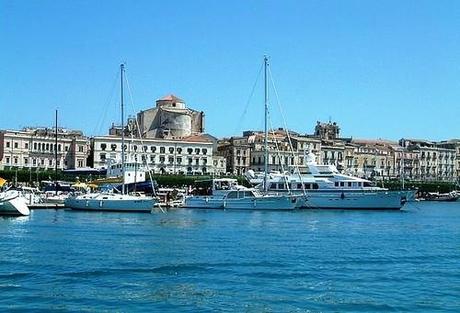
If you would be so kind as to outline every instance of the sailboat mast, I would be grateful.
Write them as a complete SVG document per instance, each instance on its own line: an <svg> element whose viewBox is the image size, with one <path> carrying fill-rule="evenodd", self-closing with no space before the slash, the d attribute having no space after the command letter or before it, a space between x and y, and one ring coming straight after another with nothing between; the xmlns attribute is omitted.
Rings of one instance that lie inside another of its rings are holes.
<svg viewBox="0 0 460 313"><path fill-rule="evenodd" d="M57 149L58 143L57 145L58 137L58 111L56 108L55 113L55 148L54 146L55 154L55 193L57 196L58 190L58 167L57 163L58 157Z"/></svg>
<svg viewBox="0 0 460 313"><path fill-rule="evenodd" d="M267 125L268 113L268 90L267 75L268 59L266 55L264 57L264 110L265 114L264 123L264 161L265 159L264 166L264 192L267 193L268 189L267 177L268 173L268 129Z"/></svg>
<svg viewBox="0 0 460 313"><path fill-rule="evenodd" d="M123 85L124 63L123 65L122 63L120 66L120 71L121 75L120 78L121 93L120 91L121 101L121 130L122 138L121 142L122 154L121 153L122 161L122 194L125 194L125 179L124 181L125 175L125 151L124 146L125 148L124 137L124 106Z"/></svg>

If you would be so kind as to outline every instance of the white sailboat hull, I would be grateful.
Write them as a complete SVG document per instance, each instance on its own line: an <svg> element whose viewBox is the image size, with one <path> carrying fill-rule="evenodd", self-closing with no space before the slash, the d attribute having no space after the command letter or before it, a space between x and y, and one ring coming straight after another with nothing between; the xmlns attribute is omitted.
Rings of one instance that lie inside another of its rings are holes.
<svg viewBox="0 0 460 313"><path fill-rule="evenodd" d="M65 206L74 210L97 211L107 211L130 212L141 212L150 213L152 210L156 201L154 198L146 197L138 197L123 195L98 195L87 195L67 198L65 202Z"/></svg>
<svg viewBox="0 0 460 313"><path fill-rule="evenodd" d="M0 193L0 215L8 215L19 216L23 215L26 216L30 214L30 211L27 205L27 202L25 198L21 196L19 192L15 191L8 191L6 192Z"/></svg>
<svg viewBox="0 0 460 313"><path fill-rule="evenodd" d="M252 198L243 198L229 199L217 198L210 196L193 196L185 199L184 207L187 208L210 209L225 209L248 210L292 210L297 209L300 205L300 201L299 197L277 196L272 196Z"/></svg>

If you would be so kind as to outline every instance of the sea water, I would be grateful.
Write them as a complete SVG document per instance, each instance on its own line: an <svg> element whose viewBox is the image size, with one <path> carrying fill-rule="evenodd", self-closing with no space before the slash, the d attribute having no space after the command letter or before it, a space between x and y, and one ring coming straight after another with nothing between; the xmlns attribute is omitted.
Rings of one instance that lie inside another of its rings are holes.
<svg viewBox="0 0 460 313"><path fill-rule="evenodd" d="M35 210L29 217L0 218L0 311L65 312L69 311L120 312L347 312L401 311L420 312L460 312L460 202L450 203L410 203L401 211L332 211L310 210L290 212L199 210L181 209L150 214L79 212L68 210Z"/></svg>

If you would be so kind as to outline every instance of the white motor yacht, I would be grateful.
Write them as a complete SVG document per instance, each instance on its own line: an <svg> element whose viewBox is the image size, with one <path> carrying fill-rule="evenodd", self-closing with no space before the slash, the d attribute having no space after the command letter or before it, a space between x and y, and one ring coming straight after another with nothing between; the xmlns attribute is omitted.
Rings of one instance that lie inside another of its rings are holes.
<svg viewBox="0 0 460 313"><path fill-rule="evenodd" d="M415 198L415 190L404 190L391 191L385 188L375 186L368 180L342 174L332 165L320 165L316 164L314 155L311 152L306 158L306 163L308 172L297 174L295 169L290 173L269 173L267 183L270 194L286 194L288 193L306 195L305 208L330 209L367 209L371 210L382 209L391 209L398 210L402 208L405 202ZM245 176L252 185L262 188L264 173L255 173L249 170Z"/></svg>

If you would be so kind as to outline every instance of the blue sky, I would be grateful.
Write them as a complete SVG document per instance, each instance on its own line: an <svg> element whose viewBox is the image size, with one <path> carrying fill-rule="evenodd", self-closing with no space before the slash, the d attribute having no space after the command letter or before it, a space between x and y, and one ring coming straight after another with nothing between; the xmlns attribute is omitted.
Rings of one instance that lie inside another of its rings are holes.
<svg viewBox="0 0 460 313"><path fill-rule="evenodd" d="M240 134L245 129L263 129L263 87L260 81L245 113L245 107L265 53L270 56L271 68L288 127L302 133L312 133L317 120L326 121L330 118L340 124L343 137L398 139L402 137L421 138L437 140L460 137L460 1L452 1L166 1L0 1L1 74L0 79L0 129L15 129L30 125L53 126L55 107L60 111L60 125L82 130L88 135L106 134L111 122L119 122L118 85L114 85L120 61L125 63L135 105L127 98L129 113L153 106L154 100L171 93L183 98L189 106L206 112L206 131L218 137ZM283 126L274 95L271 99L273 126Z"/></svg>

